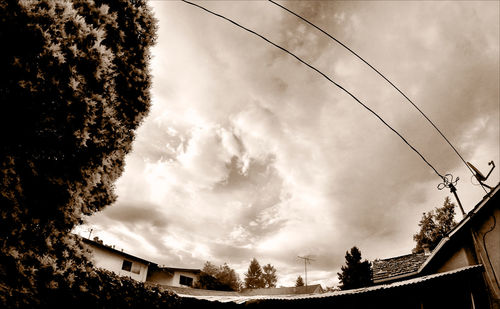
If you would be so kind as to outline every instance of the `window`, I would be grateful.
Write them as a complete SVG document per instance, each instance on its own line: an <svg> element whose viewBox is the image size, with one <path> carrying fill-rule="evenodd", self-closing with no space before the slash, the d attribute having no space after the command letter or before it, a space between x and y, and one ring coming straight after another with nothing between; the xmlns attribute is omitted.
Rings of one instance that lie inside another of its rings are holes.
<svg viewBox="0 0 500 309"><path fill-rule="evenodd" d="M182 275L180 275L180 280L179 282L181 285L192 286L193 282L193 278L184 276Z"/></svg>
<svg viewBox="0 0 500 309"><path fill-rule="evenodd" d="M131 272L137 274L141 273L140 272L140 268L141 270L140 264L136 263L133 263L132 265Z"/></svg>
<svg viewBox="0 0 500 309"><path fill-rule="evenodd" d="M124 260L122 266L122 270L129 271L131 271L132 267L132 262L130 261Z"/></svg>

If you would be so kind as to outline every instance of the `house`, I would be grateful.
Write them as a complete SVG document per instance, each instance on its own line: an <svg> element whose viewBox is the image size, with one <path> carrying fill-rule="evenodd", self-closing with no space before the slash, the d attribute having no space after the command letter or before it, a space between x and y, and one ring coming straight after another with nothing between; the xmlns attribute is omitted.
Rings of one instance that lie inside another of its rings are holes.
<svg viewBox="0 0 500 309"><path fill-rule="evenodd" d="M442 239L423 264L420 266L419 271L422 275L444 272L472 265L483 265L484 269L483 278L486 284L492 304L491 307L496 308L500 308L500 198L498 192L500 188L499 184L488 194L465 216L463 220Z"/></svg>
<svg viewBox="0 0 500 309"><path fill-rule="evenodd" d="M157 265L153 265L150 269L150 271L147 278L147 282L156 283L156 284L174 287L192 287L198 281L201 270L199 269L178 268L168 267L161 267Z"/></svg>
<svg viewBox="0 0 500 309"><path fill-rule="evenodd" d="M500 222L500 205L499 194L500 184L498 184L449 232L429 254L413 254L382 260L374 260L373 265L373 279L375 284L383 284L425 276L455 271L456 270L478 265L482 267L481 276L467 283L470 285L483 286L488 293L489 307L496 309L500 308Z"/></svg>
<svg viewBox="0 0 500 309"><path fill-rule="evenodd" d="M94 266L111 271L121 276L127 276L138 281L162 285L178 287L191 287L197 282L199 274L202 270L198 269L177 268L169 267L161 267L156 263L137 257L117 249L111 246L106 245L96 237L93 240L82 238L83 242L91 252Z"/></svg>
<svg viewBox="0 0 500 309"><path fill-rule="evenodd" d="M83 242L92 253L92 260L95 267L102 268L113 272L121 276L128 276L140 282L145 282L147 278L149 268L153 263L144 259L140 258L116 249L110 246L103 244L104 243L95 236L93 240L82 238Z"/></svg>

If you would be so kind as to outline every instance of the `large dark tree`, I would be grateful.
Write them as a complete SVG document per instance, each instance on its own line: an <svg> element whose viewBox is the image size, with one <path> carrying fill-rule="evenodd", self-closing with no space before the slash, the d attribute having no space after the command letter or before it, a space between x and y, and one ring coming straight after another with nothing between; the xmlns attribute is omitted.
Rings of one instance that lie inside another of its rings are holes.
<svg viewBox="0 0 500 309"><path fill-rule="evenodd" d="M447 233L451 231L456 224L454 219L455 213L455 204L451 202L450 198L446 196L443 206L441 207L423 214L419 223L420 231L416 234L414 234L413 238L416 243L416 246L413 250L414 253L419 253L423 252L426 245L431 251Z"/></svg>
<svg viewBox="0 0 500 309"><path fill-rule="evenodd" d="M68 233L75 225L82 222L82 217L100 210L114 201L113 183L122 173L125 155L130 151L135 130L147 113L150 103L149 49L155 38L155 21L144 0L86 0L72 1L40 0L36 1L0 1L0 73L0 260L0 283L10 288L8 296L4 295L5 289L1 289L0 301L22 299L24 294L39 290L73 283L73 271L89 269L79 241ZM45 274L57 274L49 280Z"/></svg>
<svg viewBox="0 0 500 309"><path fill-rule="evenodd" d="M272 288L276 287L277 279L276 270L273 265L269 264L268 264L264 266L263 267L263 272L262 277L264 281L265 287L266 288Z"/></svg>
<svg viewBox="0 0 500 309"><path fill-rule="evenodd" d="M371 263L366 260L361 262L361 253L359 249L355 246L350 249L352 250L346 252L345 259L347 264L341 267L341 273L338 273L338 279L341 284L340 288L343 290L359 288L368 286L372 284L372 272Z"/></svg>
<svg viewBox="0 0 500 309"><path fill-rule="evenodd" d="M264 279L263 281L262 274L262 269L258 261L254 258L253 258L249 265L247 273L245 273L245 287L248 288L254 289L259 288L264 288L265 286Z"/></svg>

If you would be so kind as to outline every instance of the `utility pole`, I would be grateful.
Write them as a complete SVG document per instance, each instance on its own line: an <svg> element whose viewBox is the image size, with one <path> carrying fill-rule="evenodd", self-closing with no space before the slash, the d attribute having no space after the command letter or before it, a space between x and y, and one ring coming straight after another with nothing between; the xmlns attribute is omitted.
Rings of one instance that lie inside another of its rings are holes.
<svg viewBox="0 0 500 309"><path fill-rule="evenodd" d="M306 289L308 285L307 284L307 263L310 263L310 261L314 261L315 260L307 256L303 257L299 256L297 257L304 260L305 274L305 283Z"/></svg>

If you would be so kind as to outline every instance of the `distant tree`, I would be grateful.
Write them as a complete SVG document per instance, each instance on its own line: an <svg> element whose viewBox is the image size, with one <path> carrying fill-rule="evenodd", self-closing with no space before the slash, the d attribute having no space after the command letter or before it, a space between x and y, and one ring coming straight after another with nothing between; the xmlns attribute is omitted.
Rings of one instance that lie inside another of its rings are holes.
<svg viewBox="0 0 500 309"><path fill-rule="evenodd" d="M69 233L74 226L82 222L83 216L90 215L112 203L116 198L113 184L123 171L125 156L131 149L135 130L146 115L150 105L149 48L155 41L155 20L145 1L84 0L74 1L41 0L37 1L0 1L0 33L2 44L0 52L0 221L0 286L9 288L0 288L0 307L10 307L2 303L5 299L26 301L25 293L35 293L43 287L61 286L71 280L71 284L84 284L86 280L73 280L75 272L90 269L79 238ZM55 274L57 279L48 280L49 274Z"/></svg>
<svg viewBox="0 0 500 309"><path fill-rule="evenodd" d="M276 287L277 280L276 269L270 264L268 264L263 267L263 272L262 277L264 281L265 287L266 288L272 288Z"/></svg>
<svg viewBox="0 0 500 309"><path fill-rule="evenodd" d="M212 262L207 261L204 266L194 286L196 288L214 290L227 290L222 285L222 283L216 278L218 271L218 267L211 263Z"/></svg>
<svg viewBox="0 0 500 309"><path fill-rule="evenodd" d="M301 278L300 274L296 280L295 286L298 287L304 286L304 282L302 276Z"/></svg>
<svg viewBox="0 0 500 309"><path fill-rule="evenodd" d="M359 249L355 246L350 249L352 250L346 252L345 258L346 262L346 265L341 267L341 273L338 273L338 277L341 284L340 288L343 290L358 288L368 286L372 284L372 274L371 263L366 260L362 262L361 259L361 253Z"/></svg>
<svg viewBox="0 0 500 309"><path fill-rule="evenodd" d="M240 290L241 286L241 282L237 273L226 264L222 265L218 267L211 263L212 262L207 261L204 266L195 285L196 288L207 289L211 290L232 291L236 291Z"/></svg>
<svg viewBox="0 0 500 309"><path fill-rule="evenodd" d="M219 269L218 267L209 261L206 261L202 270L204 272L209 275L216 277L218 273Z"/></svg>
<svg viewBox="0 0 500 309"><path fill-rule="evenodd" d="M248 288L254 289L259 288L264 288L265 284L262 275L262 269L258 261L254 258L253 259L250 263L247 273L245 273L245 287Z"/></svg>
<svg viewBox="0 0 500 309"><path fill-rule="evenodd" d="M452 230L456 223L454 219L455 213L455 204L451 202L450 198L446 197L442 207L438 208L437 207L433 210L423 214L419 223L420 231L412 236L416 244L415 248L411 251L415 253L420 253L424 251L424 247L428 246L430 250L434 249L441 239L446 236L446 234Z"/></svg>

